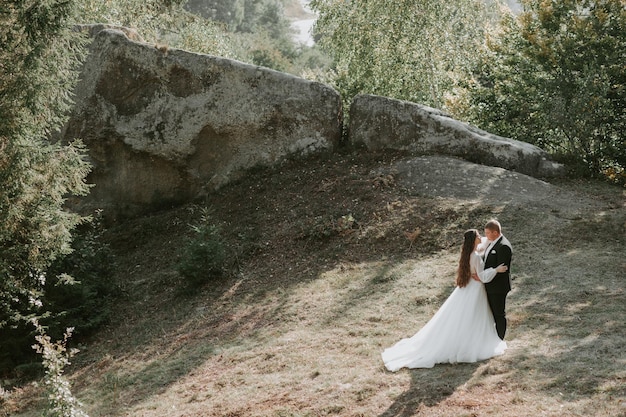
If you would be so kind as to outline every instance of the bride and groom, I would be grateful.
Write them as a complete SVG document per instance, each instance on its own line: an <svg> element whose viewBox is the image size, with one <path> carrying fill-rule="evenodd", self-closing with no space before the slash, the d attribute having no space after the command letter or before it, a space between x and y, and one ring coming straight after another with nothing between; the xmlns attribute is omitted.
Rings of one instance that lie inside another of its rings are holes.
<svg viewBox="0 0 626 417"><path fill-rule="evenodd" d="M428 323L412 337L403 339L381 353L387 370L396 371L402 368L431 368L437 363L477 362L503 353L507 347L504 337L506 330L505 302L507 294L511 290L510 269L512 250L509 241L502 235L500 222L491 219L485 226L484 230L486 239L482 239L477 229L470 229L465 232L456 279L456 288Z"/></svg>

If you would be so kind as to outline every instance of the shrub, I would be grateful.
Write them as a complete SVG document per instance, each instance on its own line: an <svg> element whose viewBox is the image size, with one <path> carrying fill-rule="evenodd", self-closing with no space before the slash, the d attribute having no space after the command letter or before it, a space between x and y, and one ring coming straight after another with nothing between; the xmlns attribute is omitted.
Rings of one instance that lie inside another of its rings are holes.
<svg viewBox="0 0 626 417"><path fill-rule="evenodd" d="M48 335L56 339L61 338L66 328L71 327L76 329L76 336L87 336L108 320L110 300L117 294L118 287L112 280L112 254L108 245L103 242L101 236L103 230L98 217L95 221L83 223L75 232L71 253L59 258L47 269L45 274L41 274L39 290L42 294L38 313L45 312L39 319L41 325L46 327ZM0 372L15 371L23 376L32 377L42 369L38 366L34 366L35 355L30 347L36 334L31 324L26 321L14 319L0 314L0 319L6 320L11 325L0 328ZM29 306L23 306L17 309L25 318L29 313Z"/></svg>
<svg viewBox="0 0 626 417"><path fill-rule="evenodd" d="M108 320L110 302L119 292L119 288L113 277L114 256L108 244L104 242L102 236L104 229L101 223L99 211L92 221L81 225L77 230L72 244L73 252L53 263L47 274L52 278L47 280L44 287L45 299L43 306L52 313L50 318L41 322L48 327L48 333L55 338L60 338L64 329L71 327L75 328L75 337L84 336L94 331ZM69 285L59 285L69 276Z"/></svg>
<svg viewBox="0 0 626 417"><path fill-rule="evenodd" d="M45 369L44 383L47 391L47 396L48 408L44 416L47 417L89 417L86 413L81 410L82 404L71 394L70 384L63 374L65 366L70 365L70 358L78 352L76 349L68 349L67 344L68 340L71 336L73 329L69 327L65 332L62 341L53 342L41 325L35 322L35 326L39 334L35 337L37 344L33 345L33 349L38 353L42 355L42 362Z"/></svg>
<svg viewBox="0 0 626 417"><path fill-rule="evenodd" d="M217 278L223 275L223 268L226 256L224 243L220 233L220 228L212 222L211 218L207 209L203 209L202 215L198 224L190 226L193 233L192 238L183 249L181 257L177 265L177 270L187 283L189 287L196 287L204 284L212 279Z"/></svg>

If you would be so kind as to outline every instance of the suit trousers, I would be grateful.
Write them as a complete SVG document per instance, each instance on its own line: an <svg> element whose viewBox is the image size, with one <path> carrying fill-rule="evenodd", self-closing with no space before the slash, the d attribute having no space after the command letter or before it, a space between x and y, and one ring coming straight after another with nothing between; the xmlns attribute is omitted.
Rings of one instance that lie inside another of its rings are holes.
<svg viewBox="0 0 626 417"><path fill-rule="evenodd" d="M506 333L507 323L505 309L506 298L508 293L504 292L500 293L489 293L488 291L487 295L488 301L495 321L497 333L500 339L504 339L505 333Z"/></svg>

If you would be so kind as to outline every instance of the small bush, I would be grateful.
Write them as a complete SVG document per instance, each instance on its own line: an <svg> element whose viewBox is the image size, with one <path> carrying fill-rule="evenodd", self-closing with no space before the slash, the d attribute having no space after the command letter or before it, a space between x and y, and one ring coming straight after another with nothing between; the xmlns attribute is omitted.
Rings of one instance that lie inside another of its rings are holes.
<svg viewBox="0 0 626 417"><path fill-rule="evenodd" d="M180 260L177 265L177 271L185 280L189 287L197 287L223 275L225 258L226 257L225 246L221 237L219 227L212 223L208 210L204 209L199 223L195 225L190 225L193 235L190 241L183 249Z"/></svg>
<svg viewBox="0 0 626 417"><path fill-rule="evenodd" d="M37 313L41 324L52 338L60 339L67 327L75 328L75 335L77 339L87 336L95 331L109 319L110 303L119 293L119 288L113 280L113 254L109 247L102 239L103 228L100 216L97 212L92 221L83 224L76 228L72 243L73 253L57 258L42 275L40 289L41 305ZM31 345L36 333L28 322L6 316L0 315L0 321L4 320L9 324L0 328L0 373L13 373L17 376L32 378L40 371ZM23 317L28 316L27 305L19 310Z"/></svg>
<svg viewBox="0 0 626 417"><path fill-rule="evenodd" d="M92 221L82 225L78 229L72 245L74 250L70 255L60 259L52 265L48 272L49 277L44 288L45 292L44 306L52 312L51 319L41 321L43 325L48 326L50 336L57 339L63 336L64 329L71 327L76 329L75 336L80 337L90 334L108 321L110 310L110 303L120 292L118 284L113 278L113 266L115 262L114 256L108 244L103 241L104 228L100 212L96 212ZM68 284L62 281L67 273L72 279Z"/></svg>
<svg viewBox="0 0 626 417"><path fill-rule="evenodd" d="M35 322L38 334L35 338L37 343L31 347L42 356L42 362L45 369L44 385L45 385L47 392L48 409L44 415L46 417L89 417L86 413L81 410L82 406L81 402L76 399L71 392L70 383L64 375L64 368L70 364L70 360L79 350L67 348L68 340L71 336L73 329L71 328L66 329L62 340L55 342L45 333L45 329L39 324Z"/></svg>

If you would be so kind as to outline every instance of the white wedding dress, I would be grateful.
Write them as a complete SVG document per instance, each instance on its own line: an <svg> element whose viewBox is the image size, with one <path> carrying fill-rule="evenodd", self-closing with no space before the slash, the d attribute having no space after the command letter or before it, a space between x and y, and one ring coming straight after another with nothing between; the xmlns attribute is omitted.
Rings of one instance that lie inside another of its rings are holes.
<svg viewBox="0 0 626 417"><path fill-rule="evenodd" d="M382 351L382 358L387 369L394 372L404 367L411 368L430 368L439 363L475 362L503 354L508 345L497 336L494 319L488 304L486 292L483 284L471 278L469 284L464 288L457 287L427 324L412 337L403 339L391 347ZM490 282L496 274L494 267L483 271L483 261L479 254L475 252L469 257L472 273L476 272L483 282Z"/></svg>

